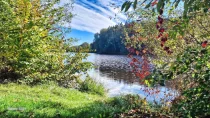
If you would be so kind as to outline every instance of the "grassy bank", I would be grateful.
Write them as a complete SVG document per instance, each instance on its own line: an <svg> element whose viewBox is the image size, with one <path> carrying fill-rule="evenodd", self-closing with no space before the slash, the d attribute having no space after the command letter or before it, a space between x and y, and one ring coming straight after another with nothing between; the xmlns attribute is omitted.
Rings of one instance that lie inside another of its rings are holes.
<svg viewBox="0 0 210 118"><path fill-rule="evenodd" d="M69 89L63 88L56 85L40 85L32 87L26 85L10 84L0 84L0 117L7 118L15 118L19 117L23 118L34 117L39 118L58 117L78 118L87 117L85 118L94 117L113 117L117 114L124 112L134 107L136 107L141 104L137 102L134 96L132 99L129 97L108 98L104 96L96 95L88 93L77 91L79 90ZM134 101L136 103L130 103Z"/></svg>

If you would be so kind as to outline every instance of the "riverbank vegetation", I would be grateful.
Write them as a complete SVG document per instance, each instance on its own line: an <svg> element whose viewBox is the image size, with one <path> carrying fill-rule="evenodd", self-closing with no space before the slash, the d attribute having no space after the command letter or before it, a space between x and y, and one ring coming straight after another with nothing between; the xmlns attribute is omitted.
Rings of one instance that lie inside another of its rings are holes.
<svg viewBox="0 0 210 118"><path fill-rule="evenodd" d="M179 91L180 95L176 96L174 100L165 100L173 105L169 107L172 112L177 113L183 117L208 117L210 114L210 101L209 103L210 95L210 70L209 63L210 59L209 34L210 23L209 21L210 15L209 11L210 5L209 1L205 0L204 1L192 0L180 2L179 0L173 2L166 0L155 0L140 2L136 0L132 2L127 1L123 5L121 9L127 11L132 5L135 10L128 13L132 21L128 27L126 37L126 45L130 52L129 56L132 60L131 65L133 67L133 71L141 80L145 85L151 86L160 85L165 86L165 83L170 82L174 89ZM131 56L136 54L142 57L143 61L141 62L133 56ZM149 68L149 62L156 66L154 68L151 72ZM180 7L181 5L181 9L177 9Z"/></svg>

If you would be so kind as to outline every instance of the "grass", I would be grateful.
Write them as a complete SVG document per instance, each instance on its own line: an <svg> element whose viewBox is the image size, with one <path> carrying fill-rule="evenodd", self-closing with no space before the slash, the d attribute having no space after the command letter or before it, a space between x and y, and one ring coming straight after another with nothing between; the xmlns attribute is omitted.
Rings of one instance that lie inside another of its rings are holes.
<svg viewBox="0 0 210 118"><path fill-rule="evenodd" d="M100 95L105 96L106 92L104 86L102 84L98 83L89 77L87 77L84 82L81 83L80 86L79 90L83 92L88 92L89 93L96 94Z"/></svg>
<svg viewBox="0 0 210 118"><path fill-rule="evenodd" d="M31 87L26 85L19 85L14 83L12 84L0 84L0 117L5 118L27 118L31 117L42 118L78 118L105 117L103 118L113 117L117 114L127 111L133 107L140 105L137 100L132 100L136 97L126 97L108 98L104 96L96 95L79 91L74 89L68 89L60 87L56 85L39 85Z"/></svg>

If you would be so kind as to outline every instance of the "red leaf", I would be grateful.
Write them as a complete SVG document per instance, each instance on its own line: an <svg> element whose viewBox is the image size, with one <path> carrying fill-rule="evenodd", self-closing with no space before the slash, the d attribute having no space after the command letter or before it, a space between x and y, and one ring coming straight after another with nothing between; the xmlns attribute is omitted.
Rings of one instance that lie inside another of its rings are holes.
<svg viewBox="0 0 210 118"><path fill-rule="evenodd" d="M139 61L135 58L133 58L132 60L133 62L137 62Z"/></svg>
<svg viewBox="0 0 210 118"><path fill-rule="evenodd" d="M158 0L156 0L152 2L151 5L153 6L157 4L158 2Z"/></svg>
<svg viewBox="0 0 210 118"><path fill-rule="evenodd" d="M146 73L145 71L145 76L147 76L151 73L148 71Z"/></svg>

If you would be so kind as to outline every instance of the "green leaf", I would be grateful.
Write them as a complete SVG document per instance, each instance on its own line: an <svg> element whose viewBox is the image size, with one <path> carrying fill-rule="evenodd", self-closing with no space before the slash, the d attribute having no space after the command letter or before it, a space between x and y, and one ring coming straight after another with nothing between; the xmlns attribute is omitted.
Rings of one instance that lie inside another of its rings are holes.
<svg viewBox="0 0 210 118"><path fill-rule="evenodd" d="M163 80L160 80L160 83L158 83L162 86L165 86L165 80L161 79Z"/></svg>
<svg viewBox="0 0 210 118"><path fill-rule="evenodd" d="M155 9L153 7L152 12L155 13Z"/></svg>
<svg viewBox="0 0 210 118"><path fill-rule="evenodd" d="M180 0L178 0L177 2L176 0L175 7L176 8L177 8L179 4Z"/></svg>
<svg viewBox="0 0 210 118"><path fill-rule="evenodd" d="M163 9L164 5L164 0L159 0L158 4L157 5L157 11L159 12L162 7Z"/></svg>
<svg viewBox="0 0 210 118"><path fill-rule="evenodd" d="M142 5L148 0L144 0L141 4Z"/></svg>
<svg viewBox="0 0 210 118"><path fill-rule="evenodd" d="M149 8L151 4L151 2L145 6L145 9Z"/></svg>
<svg viewBox="0 0 210 118"><path fill-rule="evenodd" d="M125 12L127 12L130 7L132 3L133 2L128 2L126 5Z"/></svg>
<svg viewBox="0 0 210 118"><path fill-rule="evenodd" d="M151 86L149 81L147 80L145 80L145 84L150 87Z"/></svg>
<svg viewBox="0 0 210 118"><path fill-rule="evenodd" d="M128 2L127 0L126 2L124 2L121 8L121 11L123 11Z"/></svg>
<svg viewBox="0 0 210 118"><path fill-rule="evenodd" d="M208 63L206 64L209 69L210 69L210 62L206 62Z"/></svg>
<svg viewBox="0 0 210 118"><path fill-rule="evenodd" d="M137 0L135 0L133 5L134 11L136 9L137 5Z"/></svg>

